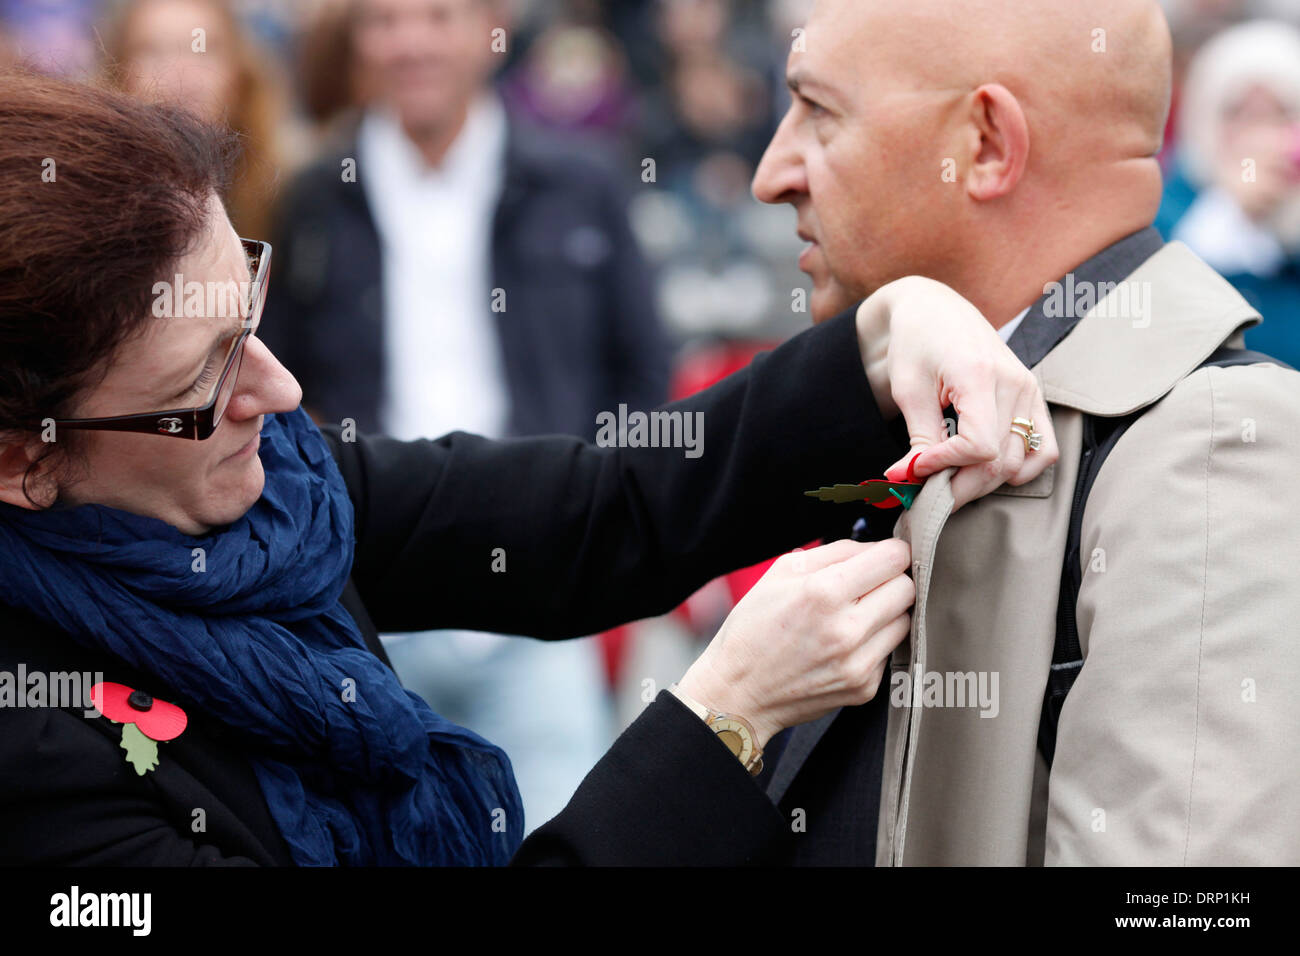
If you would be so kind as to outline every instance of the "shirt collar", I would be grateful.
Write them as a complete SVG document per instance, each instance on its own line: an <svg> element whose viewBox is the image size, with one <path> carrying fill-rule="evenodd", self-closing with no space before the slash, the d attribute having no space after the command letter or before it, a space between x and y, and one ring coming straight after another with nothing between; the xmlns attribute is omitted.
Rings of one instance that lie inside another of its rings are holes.
<svg viewBox="0 0 1300 956"><path fill-rule="evenodd" d="M494 91L485 91L470 106L463 126L438 166L430 166L418 148L406 134L397 115L387 107L379 106L366 110L358 136L372 159L381 163L383 177L386 181L412 184L433 181L471 185L481 180L501 180L507 134L507 120L503 106Z"/></svg>
<svg viewBox="0 0 1300 956"><path fill-rule="evenodd" d="M1098 288L1102 283L1117 283L1124 280L1165 246L1164 240L1154 227L1146 227L1120 240L1083 262L1063 278L1073 287L1088 284ZM1026 367L1033 369L1069 334L1084 316L1068 308L1063 315L1048 317L1044 307L1053 295L1050 283L1041 298L1033 304L1009 337L1007 344Z"/></svg>
<svg viewBox="0 0 1300 956"><path fill-rule="evenodd" d="M997 330L1004 343L1009 342L1011 337L1029 313L1030 308L1026 308L1019 315Z"/></svg>

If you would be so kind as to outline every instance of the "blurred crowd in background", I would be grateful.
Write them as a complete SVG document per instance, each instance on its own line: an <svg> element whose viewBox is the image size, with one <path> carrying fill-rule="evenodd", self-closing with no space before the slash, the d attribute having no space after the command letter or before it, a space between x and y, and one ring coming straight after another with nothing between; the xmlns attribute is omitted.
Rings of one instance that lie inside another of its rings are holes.
<svg viewBox="0 0 1300 956"><path fill-rule="evenodd" d="M561 431L592 439L597 412L651 406L708 385L809 322L793 211L756 202L748 189L756 166L788 103L784 67L810 0L0 0L0 61L114 85L150 99L174 102L243 133L244 153L228 206L239 234L273 241L276 263L262 335L304 386L304 404L320 421L353 418L361 428L413 439L463 429L498 437ZM1157 225L1167 238L1183 240L1245 294L1267 319L1246 343L1300 368L1300 0L1163 0L1176 39L1176 89L1165 150L1166 198ZM561 808L583 775L646 701L681 673L763 567L717 581L672 615L595 638L555 646L501 636L440 632L385 640L400 675L439 711L502 745L515 762L531 830Z"/></svg>

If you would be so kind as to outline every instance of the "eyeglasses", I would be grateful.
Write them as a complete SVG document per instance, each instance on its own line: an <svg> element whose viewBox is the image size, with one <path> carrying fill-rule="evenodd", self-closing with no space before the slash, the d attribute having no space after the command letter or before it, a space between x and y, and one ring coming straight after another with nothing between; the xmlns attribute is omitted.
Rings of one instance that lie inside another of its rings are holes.
<svg viewBox="0 0 1300 956"><path fill-rule="evenodd" d="M272 248L269 243L248 239L240 239L254 275L250 289L248 315L242 322L242 331L235 340L225 360L223 371L203 404L197 407L111 417L55 420L56 428L146 433L204 441L213 434L222 419L234 392L247 339L257 331L265 303Z"/></svg>

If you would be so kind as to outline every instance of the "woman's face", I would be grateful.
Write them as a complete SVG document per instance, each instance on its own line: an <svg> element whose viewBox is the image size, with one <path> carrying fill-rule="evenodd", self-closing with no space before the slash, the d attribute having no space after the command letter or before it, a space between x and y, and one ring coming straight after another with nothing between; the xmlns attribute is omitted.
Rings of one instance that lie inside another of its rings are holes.
<svg viewBox="0 0 1300 956"><path fill-rule="evenodd" d="M1218 184L1229 192L1248 215L1256 219L1266 219L1282 205L1296 202L1300 194L1300 118L1291 114L1278 96L1265 85L1255 85L1235 103L1223 118L1217 173Z"/></svg>
<svg viewBox="0 0 1300 956"><path fill-rule="evenodd" d="M210 438L201 441L146 434L81 431L79 435L84 453L74 475L86 477L62 488L62 499L70 504L102 504L165 521L185 533L196 535L237 520L260 498L265 477L257 450L264 415L295 410L301 401L301 388L256 335L248 337L234 390L222 420ZM119 345L103 381L68 417L103 417L191 407L203 404L242 325L236 309L215 308L225 315L149 318L142 333ZM196 281L205 289L252 281L244 250L217 197L210 200L209 226L202 243L175 268L185 284ZM14 505L32 507L7 473L0 496ZM38 504L48 505L54 497L54 489L37 480L27 485ZM177 285L174 275L161 278L171 286Z"/></svg>
<svg viewBox="0 0 1300 956"><path fill-rule="evenodd" d="M124 46L124 83L128 92L147 100L183 106L209 122L223 122L234 101L238 73L231 47L232 38L224 36L225 21L205 0L143 0L128 21Z"/></svg>

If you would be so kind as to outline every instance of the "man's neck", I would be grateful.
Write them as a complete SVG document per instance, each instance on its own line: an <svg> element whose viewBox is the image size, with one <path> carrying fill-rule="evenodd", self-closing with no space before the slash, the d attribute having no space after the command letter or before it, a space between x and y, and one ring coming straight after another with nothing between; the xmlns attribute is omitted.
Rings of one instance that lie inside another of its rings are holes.
<svg viewBox="0 0 1300 956"><path fill-rule="evenodd" d="M403 119L402 127L405 134L417 148L428 166L437 168L441 166L452 146L464 130L469 116L470 103L462 103L447 121L414 128Z"/></svg>
<svg viewBox="0 0 1300 956"><path fill-rule="evenodd" d="M1062 280L1066 274L1113 244L1144 227L1125 222L1107 230L1097 230L1091 238L1035 250L1019 249L1005 258L1001 267L991 263L977 274L984 281L971 283L972 292L966 296L988 319L995 329L1000 329L1045 295L1050 284ZM1020 265L1013 269L1005 268L1005 260L1013 257Z"/></svg>

